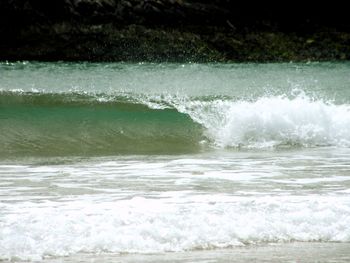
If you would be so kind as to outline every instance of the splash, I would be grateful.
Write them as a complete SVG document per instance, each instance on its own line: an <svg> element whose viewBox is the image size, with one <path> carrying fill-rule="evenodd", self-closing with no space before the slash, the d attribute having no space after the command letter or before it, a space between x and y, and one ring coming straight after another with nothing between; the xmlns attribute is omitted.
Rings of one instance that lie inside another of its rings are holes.
<svg viewBox="0 0 350 263"><path fill-rule="evenodd" d="M304 95L299 95L293 98L282 96L261 97L254 101L244 100L223 100L203 101L197 100L179 104L174 103L175 107L181 112L187 113L192 119L205 127L205 135L210 138L215 146L221 148L233 147L254 148L288 147L293 146L311 147L326 146L335 146L348 147L350 144L350 105L337 105L320 100L315 100Z"/></svg>
<svg viewBox="0 0 350 263"><path fill-rule="evenodd" d="M66 155L97 156L121 154L155 154L190 153L209 150L213 148L222 149L254 149L333 146L338 147L350 147L350 104L336 104L309 97L302 93L295 96L265 96L254 99L237 99L227 96L212 96L190 97L182 95L102 94L79 93L75 92L65 93L17 92L4 92L0 93L1 111L0 141L3 146L0 152L1 156L22 155L62 156Z"/></svg>

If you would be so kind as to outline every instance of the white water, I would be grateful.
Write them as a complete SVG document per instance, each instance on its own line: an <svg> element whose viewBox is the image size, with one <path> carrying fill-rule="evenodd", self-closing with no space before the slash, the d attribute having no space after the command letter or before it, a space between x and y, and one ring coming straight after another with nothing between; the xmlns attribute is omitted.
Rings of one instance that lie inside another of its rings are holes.
<svg viewBox="0 0 350 263"><path fill-rule="evenodd" d="M329 146L350 147L350 104L336 104L307 96L302 90L300 94L291 98L284 95L278 96L266 96L250 100L214 99L206 100L172 96L159 97L149 96L145 99L140 99L141 103L145 104L152 108L160 109L166 105L170 105L182 113L187 114L196 122L202 125L205 129L205 135L217 148L235 148L258 149L282 147L308 147Z"/></svg>
<svg viewBox="0 0 350 263"><path fill-rule="evenodd" d="M287 152L235 153L165 157L146 156L77 160L67 163L63 160L51 160L63 164L17 165L0 165L1 184L0 193L0 254L2 260L40 260L47 257L73 255L77 253L155 253L245 246L251 244L298 241L309 242L350 242L350 177L349 150L340 152L326 149L322 151Z"/></svg>
<svg viewBox="0 0 350 263"><path fill-rule="evenodd" d="M47 202L40 204L29 202L13 207L4 206L0 208L12 214L5 217L5 223L1 230L1 251L2 259L22 259L39 260L46 256L65 256L79 252L91 253L112 252L142 253L221 248L266 242L315 241L323 241L350 242L350 233L347 229L350 223L350 197L314 198L300 196L294 197L268 197L254 198L211 196L197 195L193 197L157 199L138 197L122 201L104 201L87 198L83 200L70 200L70 202Z"/></svg>
<svg viewBox="0 0 350 263"><path fill-rule="evenodd" d="M127 258L135 256L137 262L224 262L238 260L242 253L251 261L259 261L263 256L266 262L313 262L317 261L350 262L350 63L200 65L156 64L140 64L2 63L0 69L0 90L15 90L59 93L75 91L85 94L101 93L100 102L130 94L153 108L173 107L189 116L204 127L203 152L197 154L179 155L115 156L95 158L65 156L60 158L27 157L0 159L0 260L72 262L82 261L113 262L129 262ZM225 261L223 255L233 252L234 256ZM256 248L266 252L255 254ZM305 257L306 250L313 252Z"/></svg>
<svg viewBox="0 0 350 263"><path fill-rule="evenodd" d="M308 98L299 98L291 99L280 97L260 98L255 102L240 101L236 102L224 101L217 101L209 103L191 103L189 111L192 118L200 123L207 128L207 133L209 137L214 139L216 145L223 147L236 147L259 148L288 145L313 146L323 146L334 145L346 147L350 145L350 105L341 105L327 104L322 101L313 101Z"/></svg>

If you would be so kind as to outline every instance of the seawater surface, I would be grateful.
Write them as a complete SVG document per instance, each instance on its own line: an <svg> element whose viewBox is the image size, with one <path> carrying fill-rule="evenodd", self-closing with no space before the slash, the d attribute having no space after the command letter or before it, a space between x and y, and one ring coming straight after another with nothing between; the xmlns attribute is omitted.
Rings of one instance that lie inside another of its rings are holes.
<svg viewBox="0 0 350 263"><path fill-rule="evenodd" d="M225 262L240 258L244 261L290 262L350 261L350 249L350 63L215 64L77 63L2 62L0 66L0 260L64 262L88 261L101 262Z"/></svg>

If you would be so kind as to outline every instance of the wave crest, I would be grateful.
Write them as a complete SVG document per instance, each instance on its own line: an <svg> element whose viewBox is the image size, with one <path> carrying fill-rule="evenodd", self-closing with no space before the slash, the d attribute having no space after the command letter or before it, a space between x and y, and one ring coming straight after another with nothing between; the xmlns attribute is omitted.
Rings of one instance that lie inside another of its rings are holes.
<svg viewBox="0 0 350 263"><path fill-rule="evenodd" d="M211 147L222 149L232 148L241 149L254 149L327 146L350 147L350 104L339 105L311 98L302 94L293 97L279 96L261 97L255 100L238 100L231 97L192 97L168 95L120 95L65 93L60 94L44 93L1 92L0 96L1 108L0 142L3 146L0 152L0 156L21 155L48 155L52 156L73 155L155 154L196 152L206 150Z"/></svg>
<svg viewBox="0 0 350 263"><path fill-rule="evenodd" d="M227 147L260 148L274 147L293 146L315 147L320 146L343 146L348 147L350 144L350 105L337 105L319 100L314 100L305 96L299 96L291 99L284 96L276 96L272 97L262 97L255 101L236 101L230 100L198 101L189 101L187 105L179 104L175 106L181 112L187 113L192 119L205 127L205 135L212 140L215 146L222 148Z"/></svg>

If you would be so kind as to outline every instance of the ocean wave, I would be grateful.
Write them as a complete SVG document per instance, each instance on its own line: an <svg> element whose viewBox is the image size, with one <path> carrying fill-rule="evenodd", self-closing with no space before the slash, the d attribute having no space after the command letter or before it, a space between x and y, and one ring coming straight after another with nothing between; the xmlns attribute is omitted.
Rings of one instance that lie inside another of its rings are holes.
<svg viewBox="0 0 350 263"><path fill-rule="evenodd" d="M11 91L0 93L1 107L0 141L3 146L0 152L1 156L16 155L93 155L167 153L177 153L196 152L212 148L221 149L266 149L302 147L320 147L325 146L350 147L350 104L339 104L313 99L303 94L292 97L282 96L268 96L250 100L245 100L224 96L191 97L175 95L92 94L88 93L52 93Z"/></svg>

